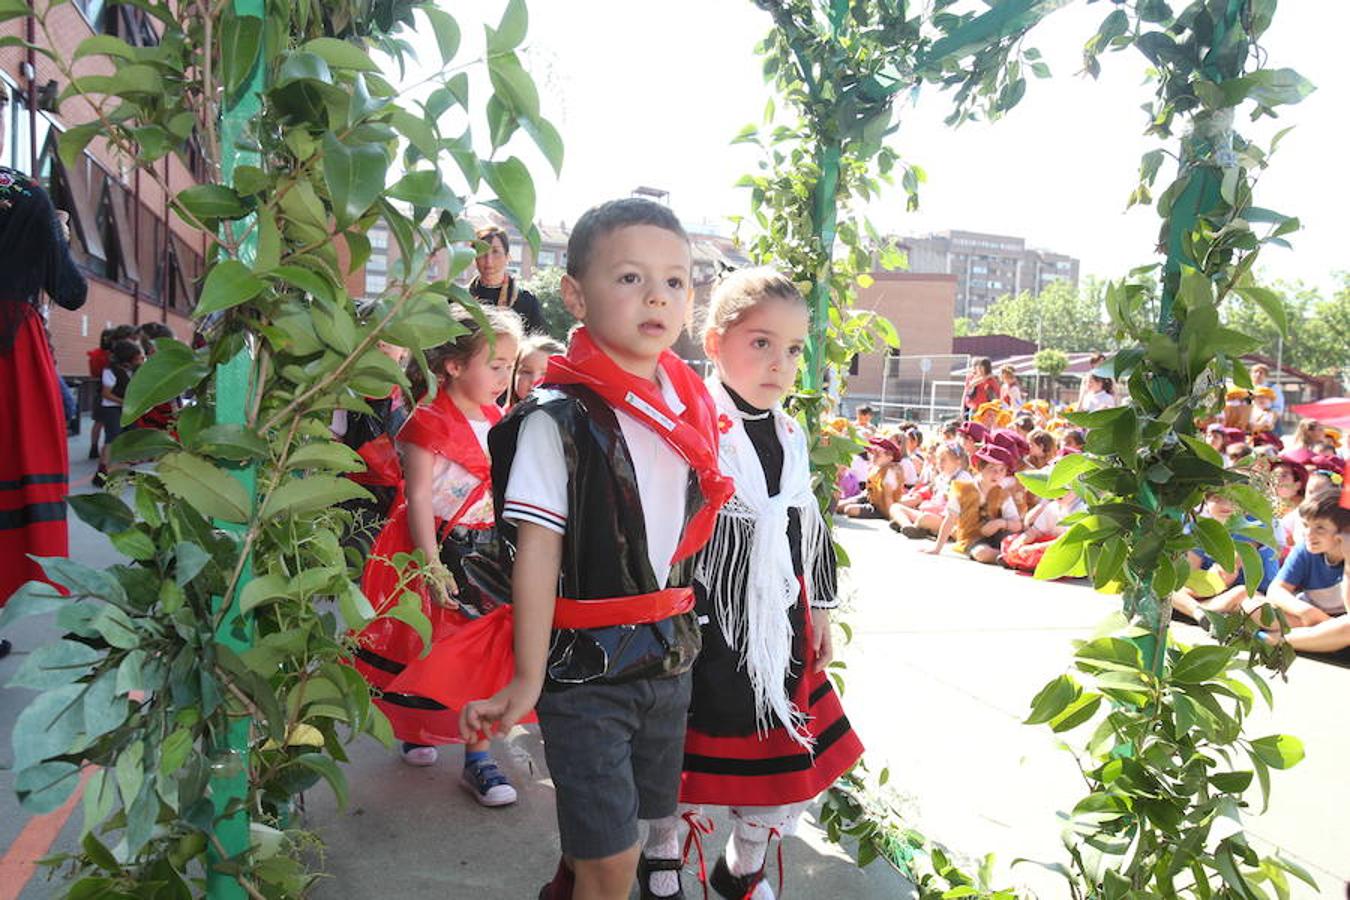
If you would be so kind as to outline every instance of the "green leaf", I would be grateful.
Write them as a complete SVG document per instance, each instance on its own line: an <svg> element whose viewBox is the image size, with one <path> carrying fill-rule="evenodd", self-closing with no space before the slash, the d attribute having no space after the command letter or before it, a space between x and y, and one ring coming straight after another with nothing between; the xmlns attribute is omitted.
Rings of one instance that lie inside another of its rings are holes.
<svg viewBox="0 0 1350 900"><path fill-rule="evenodd" d="M367 465L360 455L345 444L334 441L317 441L302 446L287 458L287 467L293 469L302 469L323 468L338 472L358 472L365 471Z"/></svg>
<svg viewBox="0 0 1350 900"><path fill-rule="evenodd" d="M239 603L241 613L247 613L264 604L287 597L289 593L289 581L284 575L269 573L250 580L241 591Z"/></svg>
<svg viewBox="0 0 1350 900"><path fill-rule="evenodd" d="M1195 521L1195 530L1201 546L1210 557L1224 569L1230 573L1235 570L1235 547L1232 538L1224 524L1214 519L1199 516Z"/></svg>
<svg viewBox="0 0 1350 900"><path fill-rule="evenodd" d="M379 146L372 144L346 145L331 132L327 132L323 140L324 157L323 164L324 174L338 228L344 229L367 212L384 190L388 161L385 151Z"/></svg>
<svg viewBox="0 0 1350 900"><path fill-rule="evenodd" d="M99 768L91 777L85 788L82 804L83 812L82 832L86 834L86 841L92 836L91 832L106 819L111 812L116 801L117 790L113 774L108 769ZM90 851L87 842L84 849L95 864L114 872L119 870L114 859L109 869L105 863L112 856L104 847L103 852L109 855L106 858ZM92 842L102 848L95 837Z"/></svg>
<svg viewBox="0 0 1350 900"><path fill-rule="evenodd" d="M455 19L449 14L432 6L422 6L421 10L428 18L435 36L441 59L442 65L447 65L452 61L460 46L461 36L459 27Z"/></svg>
<svg viewBox="0 0 1350 900"><path fill-rule="evenodd" d="M536 198L534 185L528 170L520 160L513 156L503 162L484 162L482 166L483 177L509 213L517 227L524 231L530 228L534 219Z"/></svg>
<svg viewBox="0 0 1350 900"><path fill-rule="evenodd" d="M166 455L158 465L157 474L170 494L184 500L205 516L219 519L226 522L241 523L248 521L251 503L247 492L240 482L202 458L183 452Z"/></svg>
<svg viewBox="0 0 1350 900"><path fill-rule="evenodd" d="M286 286L296 288L307 294L335 304L338 302L336 291L329 280L317 272L300 265L283 265L273 268L267 275L278 280Z"/></svg>
<svg viewBox="0 0 1350 900"><path fill-rule="evenodd" d="M1251 749L1254 755L1271 768L1283 770L1294 766L1304 758L1305 752L1300 739L1287 735L1272 735L1251 741Z"/></svg>
<svg viewBox="0 0 1350 900"><path fill-rule="evenodd" d="M1049 721L1057 716L1083 693L1081 687L1070 675L1061 675L1047 684L1033 699L1031 703L1032 711L1023 724L1041 724Z"/></svg>
<svg viewBox="0 0 1350 900"><path fill-rule="evenodd" d="M1092 670L1103 669L1132 672L1140 672L1144 670L1143 660L1140 648L1130 641L1114 637L1104 637L1088 642L1077 650L1075 657Z"/></svg>
<svg viewBox="0 0 1350 900"><path fill-rule="evenodd" d="M1101 464L1083 454L1069 454L1060 459L1053 468L1050 474L1048 485L1051 489L1056 489L1070 486L1084 474L1099 468Z"/></svg>
<svg viewBox="0 0 1350 900"><path fill-rule="evenodd" d="M171 775L179 770L187 760L188 754L192 751L194 742L192 732L185 728L180 727L169 734L160 747L159 773L166 776Z"/></svg>
<svg viewBox="0 0 1350 900"><path fill-rule="evenodd" d="M1083 694L1069 705L1050 722L1051 728L1054 733L1060 733L1071 730L1090 720L1096 713L1102 701L1102 694Z"/></svg>
<svg viewBox="0 0 1350 900"><path fill-rule="evenodd" d="M266 282L254 275L248 266L237 260L229 259L219 262L208 271L198 305L193 314L194 318L201 318L211 313L231 308L249 301L266 289Z"/></svg>
<svg viewBox="0 0 1350 900"><path fill-rule="evenodd" d="M313 474L303 478L294 478L284 483L268 497L263 507L261 518L265 520L288 514L300 515L355 499L370 499L370 495L364 488L348 479L329 475Z"/></svg>
<svg viewBox="0 0 1350 900"><path fill-rule="evenodd" d="M294 760L295 764L311 769L321 775L330 785L336 797L339 811L347 806L348 798L348 791L345 777L334 760L319 753L306 753L299 756Z"/></svg>
<svg viewBox="0 0 1350 900"><path fill-rule="evenodd" d="M102 657L99 652L80 642L62 639L36 646L24 660L6 686L12 688L25 688L37 691L44 691L75 682L87 674Z"/></svg>
<svg viewBox="0 0 1350 900"><path fill-rule="evenodd" d="M192 450L215 458L233 461L259 460L266 458L269 452L268 444L255 431L241 424L229 423L210 425L196 434L192 442Z"/></svg>
<svg viewBox="0 0 1350 900"><path fill-rule="evenodd" d="M1226 488L1225 493L1238 503L1247 514L1261 522L1271 522L1274 518L1274 511L1267 495L1248 484L1235 484Z"/></svg>
<svg viewBox="0 0 1350 900"><path fill-rule="evenodd" d="M4 606L0 608L0 628L8 627L18 620L29 616L50 614L69 606L70 600L56 588L43 581L32 580L24 583L12 594Z"/></svg>
<svg viewBox="0 0 1350 900"><path fill-rule="evenodd" d="M127 711L127 699L116 694L117 674L115 670L108 670L98 677L89 687L84 703L85 717L85 740L92 740L118 728L125 722Z"/></svg>
<svg viewBox="0 0 1350 900"><path fill-rule="evenodd" d="M429 650L432 638L432 628L430 620L422 611L420 598L410 592L401 599L399 603L390 607L383 612L380 616L391 618L409 626L415 631L423 643L423 654Z"/></svg>
<svg viewBox="0 0 1350 900"><path fill-rule="evenodd" d="M115 533L129 528L135 522L135 517L131 510L118 498L108 493L96 493L72 495L67 498L68 504L80 519L95 529L107 533Z"/></svg>
<svg viewBox="0 0 1350 900"><path fill-rule="evenodd" d="M404 200L417 206L446 209L457 214L462 207L462 202L443 182L437 170L420 170L407 173L386 192L392 198Z"/></svg>
<svg viewBox="0 0 1350 900"><path fill-rule="evenodd" d="M556 176L561 174L564 158L564 145L561 137L553 125L541 117L522 118L519 124L532 139L552 168Z"/></svg>
<svg viewBox="0 0 1350 900"><path fill-rule="evenodd" d="M60 133L58 140L58 155L62 163L68 170L76 166L88 144L101 132L101 125L96 122L74 126Z"/></svg>
<svg viewBox="0 0 1350 900"><path fill-rule="evenodd" d="M1264 577L1264 563L1256 546L1246 541L1236 541L1235 546L1242 565L1243 581L1249 597L1255 596Z"/></svg>
<svg viewBox="0 0 1350 900"><path fill-rule="evenodd" d="M102 599L120 605L125 605L127 599L123 587L110 572L93 568L65 557L32 557L42 568L47 577L53 582L68 589L72 594Z"/></svg>
<svg viewBox="0 0 1350 900"><path fill-rule="evenodd" d="M380 67L374 63L364 50L352 43L332 37L321 37L310 40L300 47L301 51L313 53L324 59L331 68L343 68L369 72L380 72Z"/></svg>
<svg viewBox="0 0 1350 900"><path fill-rule="evenodd" d="M221 75L228 94L234 94L250 76L258 59L263 30L263 19L252 15L236 15L231 12L222 17L220 45L221 63Z"/></svg>
<svg viewBox="0 0 1350 900"><path fill-rule="evenodd" d="M497 29L486 27L487 37L487 47L489 56L513 50L523 42L528 28L528 12L524 0L509 0Z"/></svg>
<svg viewBox="0 0 1350 900"><path fill-rule="evenodd" d="M1084 543L1080 541L1066 542L1061 535L1046 551L1033 576L1039 580L1053 580L1067 575L1081 563L1084 551Z"/></svg>
<svg viewBox="0 0 1350 900"><path fill-rule="evenodd" d="M1171 681L1186 684L1197 684L1210 680L1224 671L1235 654L1235 650L1228 647L1206 645L1189 649L1173 664L1170 674Z"/></svg>
<svg viewBox="0 0 1350 900"><path fill-rule="evenodd" d="M110 535L110 541L116 550L129 558L139 561L145 561L152 560L156 554L156 547L153 539L143 530L139 528L130 528Z"/></svg>
<svg viewBox="0 0 1350 900"><path fill-rule="evenodd" d="M23 740L14 740L12 770L19 772L67 752L83 729L83 709L82 696L86 686L79 684L70 684L39 694L14 720L12 733L16 736L23 736Z"/></svg>
<svg viewBox="0 0 1350 900"><path fill-rule="evenodd" d="M129 462L133 463L157 459L169 452L182 449L180 444L167 432L156 429L134 429L122 433L110 446L109 457L111 462ZM201 378L210 370L203 364Z"/></svg>
<svg viewBox="0 0 1350 900"><path fill-rule="evenodd" d="M233 188L220 184L209 183L192 186L178 193L175 199L178 204L199 220L216 219L234 219L241 218L249 212L249 207Z"/></svg>
<svg viewBox="0 0 1350 900"><path fill-rule="evenodd" d="M55 812L70 796L79 783L79 768L68 762L47 762L18 771L13 788L24 810L35 815Z"/></svg>
<svg viewBox="0 0 1350 900"><path fill-rule="evenodd" d="M127 388L123 403L122 423L130 424L157 405L174 399L198 385L210 372L208 364L186 345L173 339L162 338L156 341L157 352L150 356L136 372ZM149 447L150 439L143 439ZM128 445L136 443L128 440Z"/></svg>
<svg viewBox="0 0 1350 900"><path fill-rule="evenodd" d="M503 99L513 113L526 119L538 118L540 110L538 93L532 79L522 66L514 53L502 56L489 58L488 66L491 83L497 95Z"/></svg>

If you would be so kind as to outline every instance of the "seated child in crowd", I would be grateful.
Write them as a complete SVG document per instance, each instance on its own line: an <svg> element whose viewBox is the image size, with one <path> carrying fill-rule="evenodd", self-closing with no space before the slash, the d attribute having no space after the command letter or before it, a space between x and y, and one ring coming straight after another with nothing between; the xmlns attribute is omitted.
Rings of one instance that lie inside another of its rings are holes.
<svg viewBox="0 0 1350 900"><path fill-rule="evenodd" d="M1068 516L1082 509L1084 505L1082 499L1071 491L1056 499L1044 499L1029 510L1024 518L1024 530L1020 533L1008 536L1002 541L1000 558L1004 565L1015 570L1034 572L1050 545L1068 529L1060 523Z"/></svg>
<svg viewBox="0 0 1350 900"><path fill-rule="evenodd" d="M938 473L929 490L920 494L912 492L890 507L891 528L911 538L924 538L936 533L941 526L947 508L948 498L952 484L958 481L974 481L967 469L967 459L963 450L954 444L944 443L936 451L936 462Z"/></svg>
<svg viewBox="0 0 1350 900"><path fill-rule="evenodd" d="M1065 432L1062 439L1062 446L1060 452L1060 456L1072 453L1079 453L1083 452L1085 447L1086 435L1084 431L1080 429L1072 429Z"/></svg>
<svg viewBox="0 0 1350 900"><path fill-rule="evenodd" d="M1029 448L1025 461L1027 469L1038 470L1051 464L1057 456L1058 446L1054 435L1042 428L1035 428L1027 437Z"/></svg>
<svg viewBox="0 0 1350 900"><path fill-rule="evenodd" d="M1281 459L1272 464L1271 475L1277 502L1276 517L1273 523L1277 546L1282 560L1286 557L1295 545L1303 540L1303 529L1299 508L1306 497L1306 489L1309 479L1307 467L1295 462Z"/></svg>
<svg viewBox="0 0 1350 900"><path fill-rule="evenodd" d="M973 481L955 481L950 488L947 506L937 536L935 545L924 552L939 555L950 538L955 537L958 550L969 554L972 559L989 565L997 562L1002 542L1006 535L1021 531L1022 521L1011 491L1003 484L1015 464L1011 454L1005 448L986 444L975 456L978 478Z"/></svg>
<svg viewBox="0 0 1350 900"><path fill-rule="evenodd" d="M869 450L872 459L864 492L848 499L841 504L840 511L849 517L858 518L883 518L890 507L904 492L903 476L898 462L903 456L903 452L893 439L880 437L871 439Z"/></svg>
<svg viewBox="0 0 1350 900"><path fill-rule="evenodd" d="M1236 558L1234 571L1223 570L1204 550L1194 549L1188 554L1192 569L1192 575L1187 584L1171 594L1173 609L1201 624L1207 624L1202 612L1230 614L1240 612L1248 602L1261 602L1251 599L1265 594L1269 589L1279 567L1278 558L1273 549L1245 538L1236 539L1254 544L1264 566L1257 579L1254 592L1248 593L1248 575L1243 569L1240 556ZM1237 508L1229 498L1219 493L1207 493L1202 513L1204 517L1225 523L1235 514ZM1255 524L1255 520L1248 518L1249 523Z"/></svg>
<svg viewBox="0 0 1350 900"><path fill-rule="evenodd" d="M1340 491L1332 490L1310 495L1299 509L1305 528L1305 540L1294 547L1277 574L1267 596L1268 602L1284 613L1291 629L1283 633L1280 624L1267 622L1270 612L1257 609L1252 615L1264 625L1259 635L1271 642L1287 641L1297 651L1334 652L1350 646L1350 612L1344 578L1345 556L1350 539L1350 509L1340 506Z"/></svg>

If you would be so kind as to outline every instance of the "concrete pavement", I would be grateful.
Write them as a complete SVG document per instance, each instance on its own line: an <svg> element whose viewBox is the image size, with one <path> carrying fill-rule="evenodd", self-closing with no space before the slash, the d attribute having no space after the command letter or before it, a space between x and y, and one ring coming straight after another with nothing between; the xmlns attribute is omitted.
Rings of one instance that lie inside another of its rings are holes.
<svg viewBox="0 0 1350 900"><path fill-rule="evenodd" d="M876 523L843 522L840 535L854 563L848 577L854 642L839 653L848 663L844 703L868 747L871 767L889 766L913 826L968 857L996 852L1001 875L1051 898L1067 895L1060 881L1029 866L1008 867L1016 857L1059 858L1057 810L1068 808L1083 791L1073 762L1046 728L1021 726L1033 694L1068 664L1072 639L1086 637L1118 604L1080 585L1047 584L952 557L932 558ZM503 810L480 810L458 786L460 750L448 747L437 767L413 770L370 740L351 747L351 804L339 813L327 788L312 790L306 798L307 822L325 840L324 877L313 895L322 898L428 897L532 898L556 861L551 790L536 729L518 729L497 748L500 759L522 793L519 805ZM1340 826L1350 795L1344 764L1350 757L1350 727L1343 714L1350 691L1350 671L1302 659L1275 689L1276 709L1252 716L1251 733L1288 732L1304 740L1308 759L1292 770L1274 775L1272 810L1248 821L1248 829L1262 845L1278 847L1319 877L1322 897L1343 897L1350 870L1350 828ZM809 814L798 836L785 841L788 896L803 898L907 898L913 889L881 863L860 872L821 832ZM9 726L27 700L25 692L0 689L0 853L10 846L29 820L13 798ZM26 650L56 636L53 623L36 620L9 633L19 652L0 663L0 684L9 679ZM117 557L104 538L72 518L72 552L87 564L107 564ZM18 895L0 883L0 897L44 898L55 894L40 874ZM72 847L78 828L79 811L56 838L56 849ZM73 482L86 483L93 464L73 458ZM721 827L710 841L714 857L727 833ZM1295 897L1318 896L1295 885ZM1184 639L1199 640L1199 631L1189 628Z"/></svg>

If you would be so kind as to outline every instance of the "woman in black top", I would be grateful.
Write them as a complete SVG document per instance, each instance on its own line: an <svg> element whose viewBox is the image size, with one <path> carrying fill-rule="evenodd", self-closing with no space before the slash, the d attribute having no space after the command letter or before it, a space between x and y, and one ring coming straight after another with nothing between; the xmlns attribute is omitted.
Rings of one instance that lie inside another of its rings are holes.
<svg viewBox="0 0 1350 900"><path fill-rule="evenodd" d="M547 334L539 300L531 292L519 288L518 283L507 271L510 253L509 238L505 231L494 225L478 230L475 236L477 241L486 245L486 250L476 257L475 264L478 274L469 285L470 293L482 302L512 309L522 318L526 334Z"/></svg>

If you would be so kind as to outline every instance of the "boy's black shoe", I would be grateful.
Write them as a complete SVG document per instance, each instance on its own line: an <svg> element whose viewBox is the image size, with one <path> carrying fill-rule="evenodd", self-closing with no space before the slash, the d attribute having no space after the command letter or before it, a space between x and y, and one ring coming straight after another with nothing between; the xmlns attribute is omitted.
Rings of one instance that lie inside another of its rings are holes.
<svg viewBox="0 0 1350 900"><path fill-rule="evenodd" d="M677 881L683 867L682 860L676 859L649 858L644 854L639 856L638 869L638 878L640 894L640 900L686 900L681 883L674 894L664 895L656 895L650 891L650 875L655 872L673 871L677 873Z"/></svg>
<svg viewBox="0 0 1350 900"><path fill-rule="evenodd" d="M101 465L92 478L91 482L93 487L101 489L106 485L108 479L108 475L106 470Z"/></svg>
<svg viewBox="0 0 1350 900"><path fill-rule="evenodd" d="M725 856L721 856L717 861L708 882L719 895L727 900L747 900L764 879L765 875L764 868L745 876L735 876L730 873Z"/></svg>
<svg viewBox="0 0 1350 900"><path fill-rule="evenodd" d="M12 649L11 641L0 639L0 660L7 656L8 656Z"/></svg>
<svg viewBox="0 0 1350 900"><path fill-rule="evenodd" d="M900 530L904 536L911 539L925 539L931 537L931 533L925 529L913 525L907 526Z"/></svg>
<svg viewBox="0 0 1350 900"><path fill-rule="evenodd" d="M93 460L98 459L100 455L100 451L97 445L91 444L88 455L88 459Z"/></svg>

